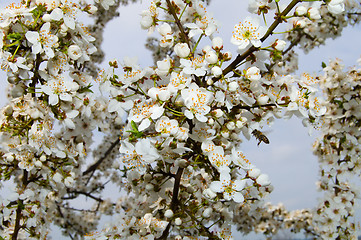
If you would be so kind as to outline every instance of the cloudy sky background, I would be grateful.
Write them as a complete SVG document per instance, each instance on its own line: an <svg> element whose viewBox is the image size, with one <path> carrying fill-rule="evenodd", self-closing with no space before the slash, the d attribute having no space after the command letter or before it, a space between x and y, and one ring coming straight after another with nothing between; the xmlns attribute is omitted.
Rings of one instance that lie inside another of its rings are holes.
<svg viewBox="0 0 361 240"><path fill-rule="evenodd" d="M267 135L271 143L269 145L261 144L257 148L257 141L252 138L249 142L245 142L242 149L247 157L264 172L268 174L275 188L269 200L275 205L282 201L289 210L305 208L310 208L316 205L319 194L316 190L315 182L317 181L318 169L317 158L312 155L312 144L317 136L317 132L311 136L307 135L308 130L302 126L301 120L293 119L287 121L283 120L277 120ZM140 28L140 12L148 7L150 1L143 1L142 3L132 4L119 10L121 16L111 22L106 28L103 45L106 55L106 62L115 58L121 60L126 56L133 57L138 56L139 62L142 67L149 66L153 63L150 52L143 47L148 33ZM322 46L305 55L300 51L299 64L299 72L321 73L321 62L327 62L331 59L340 58L346 66L354 66L361 53L361 46L359 42L361 38L361 30L359 26L344 29L343 36L333 40L328 40L326 46ZM224 49L231 51L236 57L236 47L230 44L231 33L235 24L242 20L248 15L247 8L247 0L213 0L207 12L212 12L214 19L221 23L218 36L224 37ZM7 83L5 74L0 72L0 108L6 104L5 89ZM0 7L3 7L14 1L8 0L0 0ZM360 222L361 211L357 211L357 218ZM281 0L280 4L289 2L289 0Z"/></svg>

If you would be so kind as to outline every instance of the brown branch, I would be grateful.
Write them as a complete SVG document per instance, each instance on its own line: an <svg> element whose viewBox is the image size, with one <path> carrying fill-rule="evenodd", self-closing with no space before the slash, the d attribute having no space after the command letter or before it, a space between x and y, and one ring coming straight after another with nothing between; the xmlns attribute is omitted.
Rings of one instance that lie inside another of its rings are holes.
<svg viewBox="0 0 361 240"><path fill-rule="evenodd" d="M76 231L78 231L74 228L73 224L72 224L67 220L65 220L65 225L64 227L65 229L69 226L75 230ZM61 217L61 218L65 219L65 217L61 210L61 208L57 203L57 209ZM68 232L69 237L73 240L75 238L70 234L72 233Z"/></svg>
<svg viewBox="0 0 361 240"><path fill-rule="evenodd" d="M22 216L21 212L22 210L23 205L23 201L22 200L18 200L18 205L16 211L16 217L15 222L14 231L12 235L12 240L16 240L21 227L20 222L20 220ZM28 183L28 172L25 170L23 170L23 176L22 180L23 188L25 189Z"/></svg>
<svg viewBox="0 0 361 240"><path fill-rule="evenodd" d="M277 15L275 20L272 24L268 29L266 33L259 41L264 42L273 32L278 25L284 21L283 17L287 15L297 3L301 1L302 0L293 0L287 7L284 11ZM228 66L223 70L223 75L225 75L232 71L235 67L245 59L251 54L259 49L260 48L257 48L252 45L249 49L248 49L241 55L238 54L235 60ZM219 77L214 79L216 80L220 78Z"/></svg>
<svg viewBox="0 0 361 240"><path fill-rule="evenodd" d="M93 173L106 158L117 144L119 144L120 140L120 138L116 138L118 139L114 142L112 144L105 153L103 157L101 158L87 169L87 170L83 172L83 176L88 174L89 173Z"/></svg>
<svg viewBox="0 0 361 240"><path fill-rule="evenodd" d="M168 7L168 9L170 13L173 17L177 26L181 33L181 37L184 42L187 43L187 44L190 49L192 49L190 45L190 41L187 34L186 33L176 13L170 0L166 0Z"/></svg>
<svg viewBox="0 0 361 240"><path fill-rule="evenodd" d="M211 232L209 230L210 227L205 227L200 221L195 218L195 216L191 215L193 214L189 212L185 206L183 206L182 210L186 212L187 214L192 220L193 221L202 228L205 233L207 233L208 237L208 239L220 240L220 238L216 236Z"/></svg>
<svg viewBox="0 0 361 240"><path fill-rule="evenodd" d="M16 217L14 231L12 235L12 240L16 240L20 229L21 228L20 224L22 205L23 203L21 199L20 201L19 199L18 204L16 211Z"/></svg>
<svg viewBox="0 0 361 240"><path fill-rule="evenodd" d="M184 168L178 168L175 178L175 181L173 189L173 194L171 203L170 208L173 212L175 212L177 207L178 201L178 197L180 185L180 180L181 182L182 175ZM170 220L166 228L163 233L157 240L166 240L169 234L171 225L172 225L172 220Z"/></svg>
<svg viewBox="0 0 361 240"><path fill-rule="evenodd" d="M94 196L89 193L81 191L78 191L74 190L76 191L72 191L69 193L76 194L81 194L93 199L99 202L103 202L104 200L100 198ZM75 199L71 197L64 197L61 199L65 200L70 199Z"/></svg>

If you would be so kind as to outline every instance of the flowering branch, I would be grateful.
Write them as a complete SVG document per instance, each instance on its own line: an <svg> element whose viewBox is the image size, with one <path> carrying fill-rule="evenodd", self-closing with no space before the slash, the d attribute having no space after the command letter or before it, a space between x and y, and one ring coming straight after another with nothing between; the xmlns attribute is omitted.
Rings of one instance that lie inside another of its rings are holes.
<svg viewBox="0 0 361 240"><path fill-rule="evenodd" d="M177 26L181 33L181 37L184 43L185 42L188 46L191 49L190 41L187 34L186 34L182 24L181 23L170 0L166 0L168 8L168 9L170 13L173 17Z"/></svg>
<svg viewBox="0 0 361 240"><path fill-rule="evenodd" d="M344 73L336 62L329 68L324 63L325 77L314 77L306 73L300 76L290 75L298 67L291 51L297 45L308 51L329 37L335 37L350 20L361 21L360 15L343 13L356 11L357 6L342 0L321 1L317 4L294 0L281 12L277 1L250 1L249 11L259 15L274 14L275 19L269 28L261 26L259 18L249 16L234 26L231 43L237 46L240 53L233 61L232 53L226 50L221 36L216 36L219 26L202 1L194 0L181 1L163 0L150 1L150 7L141 13L141 27L152 33L155 29L160 35L159 42L153 48L156 66L141 67L134 58L125 57L121 63L116 60L109 61L109 68L98 72L94 63L102 60L102 56L95 54L102 39L102 29L97 28L93 37L80 22L76 14L83 13L94 15L101 26L114 17L120 0L95 0L94 4L75 0L28 0L0 11L0 45L2 68L8 71L8 81L12 84L8 94L10 101L0 112L0 181L15 179L16 189L0 200L0 220L5 224L0 230L0 235L10 239L46 239L51 220L73 239L169 239L184 240L194 237L214 239L231 239L234 224L242 233L261 232L268 236L289 225L295 232L303 230L319 238L349 239L355 236L354 224L351 220L357 192L347 181L349 171L359 171L359 135L359 69ZM280 117L288 118L293 114L312 127L322 120L324 137L316 146L322 168L320 186L327 193L315 212L305 211L288 212L283 207L264 204L263 200L273 189L268 175L261 172L242 151L244 138L254 137L260 143L270 144L270 140L259 130ZM110 228L95 232L101 214L111 215L118 214L119 219L110 224ZM262 45L281 24L290 24L290 30L284 32L284 39L275 39L266 47ZM94 204L90 210L73 207L70 203L83 196ZM120 192L116 202L106 199L102 191L110 185L114 186L113 192ZM104 135L103 141L95 149L91 149L97 130ZM90 151L95 162L89 163ZM121 139L116 135L123 128Z"/></svg>
<svg viewBox="0 0 361 240"><path fill-rule="evenodd" d="M275 20L272 24L268 29L264 36L259 41L264 42L273 32L278 25L284 21L284 17L288 14L297 3L301 2L301 0L293 0L279 15L278 13ZM236 68L236 66L248 57L249 55L258 50L258 48L252 45L252 46L245 51L245 52L240 55L238 54L236 58L232 62L232 63L227 66L222 72L222 76L223 74L224 76Z"/></svg>

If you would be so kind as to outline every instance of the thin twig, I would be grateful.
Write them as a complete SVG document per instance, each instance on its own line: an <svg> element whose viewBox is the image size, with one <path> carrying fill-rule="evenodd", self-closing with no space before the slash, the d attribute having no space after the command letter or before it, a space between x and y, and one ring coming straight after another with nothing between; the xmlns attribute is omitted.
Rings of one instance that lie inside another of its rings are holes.
<svg viewBox="0 0 361 240"><path fill-rule="evenodd" d="M83 176L88 174L89 173L94 172L99 166L107 157L116 145L119 144L120 140L120 138L116 138L118 139L114 142L112 144L105 153L103 157L101 158L87 169L87 170L83 172Z"/></svg>
<svg viewBox="0 0 361 240"><path fill-rule="evenodd" d="M178 197L180 186L180 182L182 178L182 175L184 168L178 168L175 178L175 182L174 183L172 200L171 202L170 209L174 212L176 211L178 203ZM157 240L166 240L169 234L170 228L172 224L172 221L169 221L169 222L161 237L157 238Z"/></svg>
<svg viewBox="0 0 361 240"><path fill-rule="evenodd" d="M274 30L278 25L284 21L283 17L287 15L297 3L301 1L302 0L293 0L287 7L285 10L278 15L277 16L275 20L272 24L268 29L266 33L259 41L263 42L272 34ZM223 75L227 74L236 68L237 65L245 59L251 54L259 49L260 48L257 48L252 45L252 46L245 51L242 55L238 54L235 60L223 70ZM214 79L218 80L220 77L216 78Z"/></svg>
<svg viewBox="0 0 361 240"><path fill-rule="evenodd" d="M192 49L190 45L190 41L187 34L186 33L181 22L180 21L176 13L170 0L166 0L168 7L170 13L173 17L177 26L181 33L181 37L184 42L187 43L188 47L191 49Z"/></svg>

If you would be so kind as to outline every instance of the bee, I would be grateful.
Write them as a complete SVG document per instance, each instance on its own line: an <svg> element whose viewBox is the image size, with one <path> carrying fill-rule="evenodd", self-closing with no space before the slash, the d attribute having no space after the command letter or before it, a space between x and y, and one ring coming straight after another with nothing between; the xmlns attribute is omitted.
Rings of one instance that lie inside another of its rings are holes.
<svg viewBox="0 0 361 240"><path fill-rule="evenodd" d="M259 139L259 143L256 145L259 146L261 142L264 142L265 144L269 144L270 142L268 138L260 131L256 129L252 131L252 134L258 141Z"/></svg>

